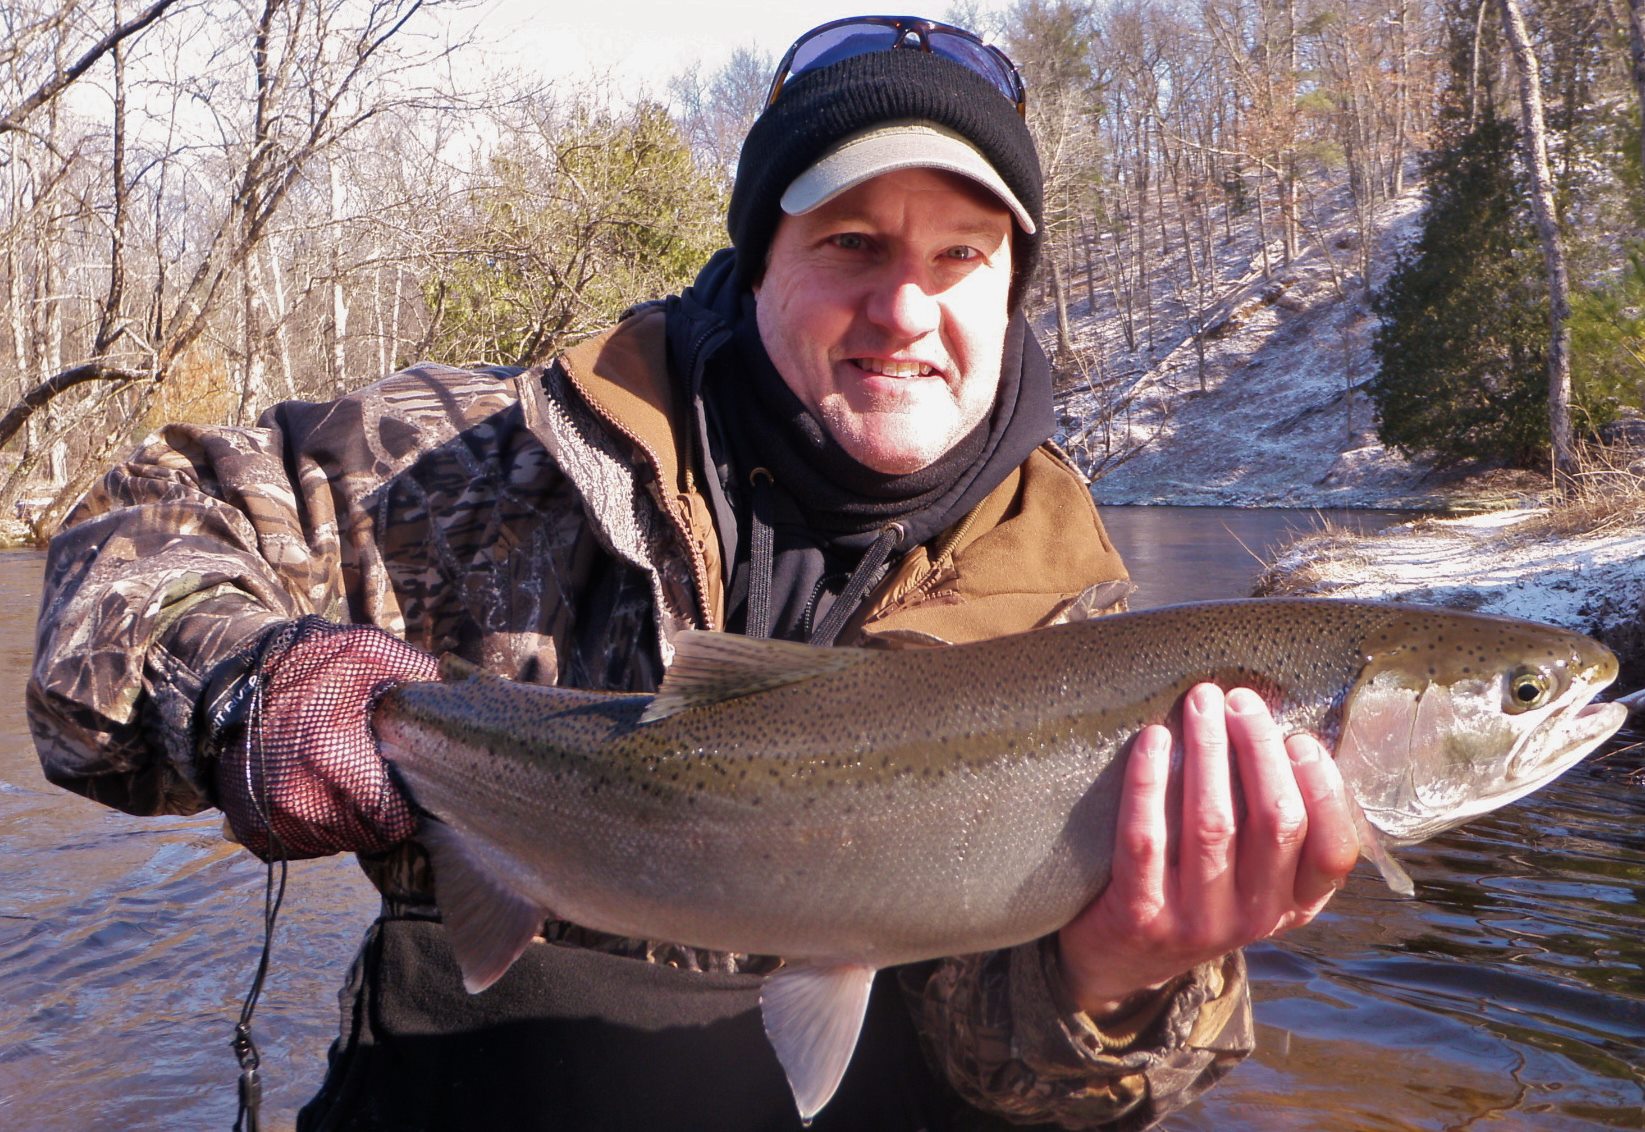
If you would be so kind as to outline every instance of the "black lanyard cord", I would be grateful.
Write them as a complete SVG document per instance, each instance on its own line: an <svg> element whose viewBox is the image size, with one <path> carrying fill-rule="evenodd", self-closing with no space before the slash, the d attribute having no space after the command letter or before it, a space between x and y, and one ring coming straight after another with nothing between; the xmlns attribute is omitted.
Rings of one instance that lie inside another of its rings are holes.
<svg viewBox="0 0 1645 1132"><path fill-rule="evenodd" d="M238 1109L232 1132L259 1132L262 1089L259 1053L251 1033L251 1020L261 995L270 964L274 930L286 890L288 865L286 852L272 821L266 790L249 790L258 807L268 838L268 858L265 863L265 881L262 948L252 983L243 1002L231 1045L240 1068L238 1083ZM294 626L272 633L264 642L257 662L248 678L252 684L247 711L245 739L248 745L247 775L254 764L258 773L248 785L267 784L266 757L262 742L262 705L269 661L284 653L296 635Z"/></svg>

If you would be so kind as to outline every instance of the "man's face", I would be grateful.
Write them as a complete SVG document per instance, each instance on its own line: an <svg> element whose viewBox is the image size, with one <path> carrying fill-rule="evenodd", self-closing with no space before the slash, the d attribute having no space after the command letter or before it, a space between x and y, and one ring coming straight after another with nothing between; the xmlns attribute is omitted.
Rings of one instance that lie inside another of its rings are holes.
<svg viewBox="0 0 1645 1132"><path fill-rule="evenodd" d="M777 227L762 282L755 287L758 329L768 354L787 384L848 454L864 465L885 474L907 474L930 465L990 414L998 389L1011 281L1011 216L997 198L965 177L933 170L916 169L883 174L800 216L784 216Z"/></svg>

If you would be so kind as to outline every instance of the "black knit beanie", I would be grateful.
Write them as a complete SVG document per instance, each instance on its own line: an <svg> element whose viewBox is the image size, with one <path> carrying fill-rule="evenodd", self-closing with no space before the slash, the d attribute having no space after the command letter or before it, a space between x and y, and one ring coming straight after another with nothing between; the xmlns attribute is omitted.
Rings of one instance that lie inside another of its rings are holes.
<svg viewBox="0 0 1645 1132"><path fill-rule="evenodd" d="M957 63L924 51L904 48L857 55L803 74L786 83L777 101L757 118L743 145L726 221L737 253L739 285L750 288L761 277L769 247L782 215L779 200L790 184L835 144L873 125L902 120L927 120L960 133L987 158L1033 219L1037 231L1031 236L1014 226L1012 308L1019 306L1037 260L1043 228L1043 176L1032 136L1013 104L991 82Z"/></svg>

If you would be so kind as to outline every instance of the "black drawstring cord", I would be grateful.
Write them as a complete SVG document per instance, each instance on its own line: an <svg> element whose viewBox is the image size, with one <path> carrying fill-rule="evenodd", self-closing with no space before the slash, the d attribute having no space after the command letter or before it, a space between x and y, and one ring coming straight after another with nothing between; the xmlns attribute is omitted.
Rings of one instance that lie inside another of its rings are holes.
<svg viewBox="0 0 1645 1132"><path fill-rule="evenodd" d="M881 533L865 552L844 588L820 624L816 626L808 639L809 644L828 646L833 645L850 616L854 613L870 588L878 583L883 576L890 556L903 542L907 530L899 523L893 522L882 529Z"/></svg>
<svg viewBox="0 0 1645 1132"><path fill-rule="evenodd" d="M252 985L243 1003L239 1020L235 1026L232 1048L240 1067L237 1116L233 1128L234 1132L260 1132L259 1116L262 1091L259 1053L251 1034L250 1023L261 993L270 962L272 936L276 919L283 901L287 878L287 862L282 858L278 863L278 876L276 880L276 861L266 862L264 922L264 937L259 961Z"/></svg>
<svg viewBox="0 0 1645 1132"><path fill-rule="evenodd" d="M765 467L753 469L749 476L752 485L750 549L749 588L746 608L744 634L750 637L769 638L771 634L771 599L774 571L774 537L771 512L773 500L773 477Z"/></svg>
<svg viewBox="0 0 1645 1132"><path fill-rule="evenodd" d="M240 1068L237 1115L232 1132L260 1132L260 1106L263 1095L259 1053L250 1031L252 1017L259 1000L270 964L273 933L286 889L288 864L285 849L273 823L265 791L247 790L258 806L267 833L269 857L265 862L265 883L262 948L252 984L244 1000L231 1045ZM248 744L247 772L249 776L254 761L265 788L267 781L265 754L261 741L261 713L269 659L284 653L299 632L289 627L271 634L249 676L251 691L247 708L245 740Z"/></svg>

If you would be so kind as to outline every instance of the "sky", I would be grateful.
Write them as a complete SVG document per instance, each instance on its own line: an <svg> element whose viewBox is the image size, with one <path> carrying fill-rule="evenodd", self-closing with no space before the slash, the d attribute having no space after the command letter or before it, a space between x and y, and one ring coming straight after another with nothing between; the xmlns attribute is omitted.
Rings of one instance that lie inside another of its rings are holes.
<svg viewBox="0 0 1645 1132"><path fill-rule="evenodd" d="M510 67L561 68L574 78L605 70L629 97L645 89L661 94L668 78L700 60L708 73L723 64L737 47L752 46L776 58L804 31L829 20L871 12L917 13L941 18L949 2L876 6L858 0L535 0L486 0L453 19L453 27L471 26L487 58ZM984 0L976 6L986 13L1007 8L1009 0Z"/></svg>

